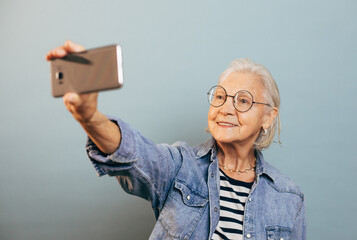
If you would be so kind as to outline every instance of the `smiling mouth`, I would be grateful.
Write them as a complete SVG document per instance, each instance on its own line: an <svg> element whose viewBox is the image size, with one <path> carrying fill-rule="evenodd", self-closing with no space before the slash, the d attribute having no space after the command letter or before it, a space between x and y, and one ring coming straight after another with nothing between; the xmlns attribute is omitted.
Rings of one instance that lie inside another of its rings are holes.
<svg viewBox="0 0 357 240"><path fill-rule="evenodd" d="M218 125L222 127L238 127L238 125L225 122L217 122Z"/></svg>

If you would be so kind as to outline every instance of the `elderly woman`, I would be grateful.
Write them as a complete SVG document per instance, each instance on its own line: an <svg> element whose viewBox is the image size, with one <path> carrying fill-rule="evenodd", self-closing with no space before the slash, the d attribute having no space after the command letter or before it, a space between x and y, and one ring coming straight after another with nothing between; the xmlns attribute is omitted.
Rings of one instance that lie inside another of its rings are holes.
<svg viewBox="0 0 357 240"><path fill-rule="evenodd" d="M279 109L280 101L278 88L272 76L265 67L244 59L237 59L231 63L230 67L222 73L217 86L212 87L207 94L210 105L208 116L208 127L212 137L201 145L192 147L183 142L179 142L173 145L155 144L118 118L108 118L97 110L97 93L78 95L74 93L67 93L63 99L67 108L88 134L87 153L99 176L107 175L116 177L124 190L129 193L150 200L157 222L149 239L286 239L305 239L305 221L304 196L294 183L265 161L261 152L272 143L276 131L280 131ZM71 42L49 52L46 59L61 57L70 52L81 51L85 48Z"/></svg>

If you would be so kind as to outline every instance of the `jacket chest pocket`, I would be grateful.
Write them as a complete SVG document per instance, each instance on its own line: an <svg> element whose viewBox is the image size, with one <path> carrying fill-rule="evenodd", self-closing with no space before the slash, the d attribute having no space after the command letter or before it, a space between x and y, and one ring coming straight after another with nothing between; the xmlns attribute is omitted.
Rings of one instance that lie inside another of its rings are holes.
<svg viewBox="0 0 357 240"><path fill-rule="evenodd" d="M187 184L179 181L175 181L174 187L170 193L162 210L158 219L168 236L173 239L189 239L196 227L206 207L208 201L208 197L205 197L196 192L191 190Z"/></svg>
<svg viewBox="0 0 357 240"><path fill-rule="evenodd" d="M270 227L266 227L267 239L268 240L291 240L292 238L292 229L288 227L276 226L268 226Z"/></svg>

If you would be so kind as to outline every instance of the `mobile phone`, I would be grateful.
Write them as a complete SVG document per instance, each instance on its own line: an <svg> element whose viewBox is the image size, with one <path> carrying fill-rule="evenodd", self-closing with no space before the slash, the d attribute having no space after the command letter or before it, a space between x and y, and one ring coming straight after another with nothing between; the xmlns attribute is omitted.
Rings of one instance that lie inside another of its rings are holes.
<svg viewBox="0 0 357 240"><path fill-rule="evenodd" d="M119 45L111 45L102 47L91 49L76 53L70 53L64 57L52 59L50 65L51 75L52 95L55 97L60 97L68 92L85 93L120 88L123 84L122 50Z"/></svg>

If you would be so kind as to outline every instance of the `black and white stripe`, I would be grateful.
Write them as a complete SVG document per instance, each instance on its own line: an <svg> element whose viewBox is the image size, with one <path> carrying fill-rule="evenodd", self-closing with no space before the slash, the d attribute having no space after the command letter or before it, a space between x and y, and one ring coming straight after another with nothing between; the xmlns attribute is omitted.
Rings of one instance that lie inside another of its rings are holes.
<svg viewBox="0 0 357 240"><path fill-rule="evenodd" d="M222 171L220 169L220 217L218 225L212 237L212 240L231 239L243 239L242 235L243 231L243 220L245 204L246 200L248 196L253 183L249 183L236 180L229 177Z"/></svg>

